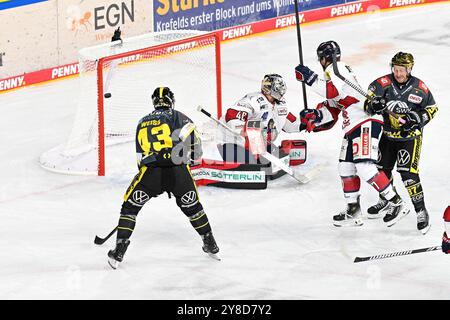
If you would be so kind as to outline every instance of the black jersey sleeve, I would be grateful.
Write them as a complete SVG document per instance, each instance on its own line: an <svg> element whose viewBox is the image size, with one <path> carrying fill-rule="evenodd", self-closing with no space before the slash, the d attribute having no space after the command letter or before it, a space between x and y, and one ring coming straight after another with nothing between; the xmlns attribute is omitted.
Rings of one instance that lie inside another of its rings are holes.
<svg viewBox="0 0 450 320"><path fill-rule="evenodd" d="M412 77L415 81L414 85L414 93L409 94L407 97L407 101L411 107L410 113L414 114L414 117L422 128L432 120L438 110L436 103L432 94L428 87L419 79Z"/></svg>
<svg viewBox="0 0 450 320"><path fill-rule="evenodd" d="M190 156L191 160L196 160L200 159L203 153L201 140L196 127L192 120L181 112L179 114L179 122L178 120L180 130L179 135L180 140L187 148L190 152Z"/></svg>
<svg viewBox="0 0 450 320"><path fill-rule="evenodd" d="M422 82L421 85L427 89L426 95L424 100L423 98L422 105L423 109L419 111L419 115L421 118L422 123L422 127L429 123L434 117L436 114L438 110L438 108L431 92Z"/></svg>
<svg viewBox="0 0 450 320"><path fill-rule="evenodd" d="M375 80L369 85L368 90L368 94L370 97L379 96L381 97L384 96L388 86L392 83L388 76L384 76Z"/></svg>

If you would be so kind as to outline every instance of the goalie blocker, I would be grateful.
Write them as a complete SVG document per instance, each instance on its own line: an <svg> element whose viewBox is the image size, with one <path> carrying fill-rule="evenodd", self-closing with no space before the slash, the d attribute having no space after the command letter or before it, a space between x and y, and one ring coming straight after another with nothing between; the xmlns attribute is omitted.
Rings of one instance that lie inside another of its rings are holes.
<svg viewBox="0 0 450 320"><path fill-rule="evenodd" d="M268 180L274 180L286 174L286 173L270 163L261 161L255 161L250 163L228 162L205 159L200 162L190 166L192 175L197 185L205 185L225 188L242 189L266 189ZM271 151L275 156L278 150L277 157L290 166L294 167L305 163L307 156L307 144L305 140L282 140L280 148Z"/></svg>

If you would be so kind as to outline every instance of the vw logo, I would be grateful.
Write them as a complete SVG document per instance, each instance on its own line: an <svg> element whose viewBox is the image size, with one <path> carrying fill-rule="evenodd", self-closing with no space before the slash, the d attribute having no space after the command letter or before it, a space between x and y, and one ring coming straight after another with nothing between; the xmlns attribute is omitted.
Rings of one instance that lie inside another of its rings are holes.
<svg viewBox="0 0 450 320"><path fill-rule="evenodd" d="M399 165L404 165L408 163L409 163L410 159L410 155L408 151L404 149L403 149L399 151L397 155L397 160Z"/></svg>
<svg viewBox="0 0 450 320"><path fill-rule="evenodd" d="M144 191L138 190L133 193L133 200L138 204L145 204L150 198Z"/></svg>
<svg viewBox="0 0 450 320"><path fill-rule="evenodd" d="M190 191L186 193L181 197L181 202L187 205L192 203L197 199L196 192L194 191Z"/></svg>

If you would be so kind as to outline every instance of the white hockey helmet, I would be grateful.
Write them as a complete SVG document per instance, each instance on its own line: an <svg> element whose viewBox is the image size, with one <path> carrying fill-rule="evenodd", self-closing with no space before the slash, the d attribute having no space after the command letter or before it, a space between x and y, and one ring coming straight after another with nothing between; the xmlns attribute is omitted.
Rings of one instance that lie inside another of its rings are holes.
<svg viewBox="0 0 450 320"><path fill-rule="evenodd" d="M286 83L285 82L283 78L278 74L268 74L266 75L265 75L262 81L261 88L262 93L263 93L272 97L277 100L281 100L285 94L287 89Z"/></svg>

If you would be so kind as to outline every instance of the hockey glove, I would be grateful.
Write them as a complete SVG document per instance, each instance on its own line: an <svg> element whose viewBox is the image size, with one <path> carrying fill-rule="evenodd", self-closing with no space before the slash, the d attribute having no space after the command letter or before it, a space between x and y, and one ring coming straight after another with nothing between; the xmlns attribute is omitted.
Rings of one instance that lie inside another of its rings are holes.
<svg viewBox="0 0 450 320"><path fill-rule="evenodd" d="M447 254L449 254L450 252L450 239L447 235L446 232L444 232L442 240L442 251Z"/></svg>
<svg viewBox="0 0 450 320"><path fill-rule="evenodd" d="M415 129L420 129L422 126L420 117L417 112L412 111L406 114L404 119L406 122L401 126L401 130L404 132L409 132L417 130Z"/></svg>
<svg viewBox="0 0 450 320"><path fill-rule="evenodd" d="M118 41L118 40L122 40L121 37L121 31L119 26L114 32L114 34L111 40L111 42Z"/></svg>
<svg viewBox="0 0 450 320"><path fill-rule="evenodd" d="M300 112L300 119L301 123L305 126L306 131L310 132L313 131L316 126L316 124L320 122L323 118L323 112L317 109L305 109Z"/></svg>
<svg viewBox="0 0 450 320"><path fill-rule="evenodd" d="M318 75L311 70L307 67L300 64L295 69L296 77L298 81L304 82L309 86L310 86L314 83L318 76Z"/></svg>
<svg viewBox="0 0 450 320"><path fill-rule="evenodd" d="M364 106L367 113L371 115L376 114L382 114L384 110L385 110L387 106L385 98L377 96L376 96L371 100L367 99L365 102L365 106Z"/></svg>

